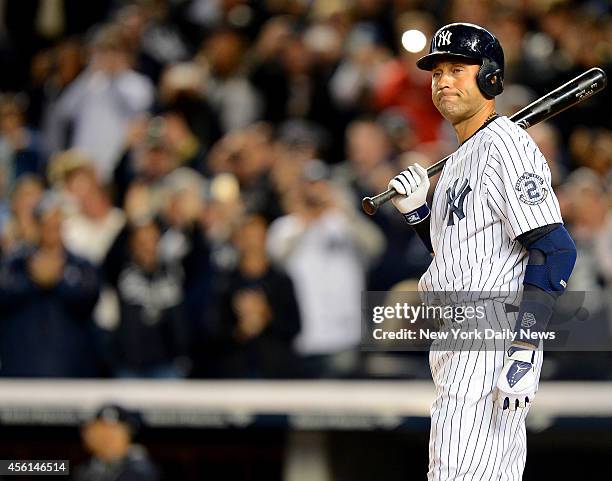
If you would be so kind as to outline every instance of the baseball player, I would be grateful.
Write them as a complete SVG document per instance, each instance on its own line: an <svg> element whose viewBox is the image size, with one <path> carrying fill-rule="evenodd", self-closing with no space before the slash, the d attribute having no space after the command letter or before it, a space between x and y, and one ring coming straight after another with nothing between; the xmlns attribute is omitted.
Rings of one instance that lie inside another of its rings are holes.
<svg viewBox="0 0 612 481"><path fill-rule="evenodd" d="M529 135L506 117L496 115L494 98L503 91L504 59L502 47L494 35L477 25L454 23L438 29L431 41L429 54L418 60L417 67L431 72L433 102L442 115L452 123L460 145L446 163L434 192L431 207L427 202L429 183L426 169L415 164L392 179L388 186L400 193L392 200L395 206L415 229L434 257L418 284L421 291L485 291L522 292L522 299L514 322L517 336L508 348L477 349L475 345L459 350L430 351L430 365L436 389L436 398L431 411L429 480L520 480L525 466L526 452L525 418L537 388L542 358L538 342L523 332L544 332L551 315L555 299L564 291L576 259L575 245L563 225L558 202L551 186L551 175L545 159ZM493 302L488 315L508 319L503 303Z"/></svg>

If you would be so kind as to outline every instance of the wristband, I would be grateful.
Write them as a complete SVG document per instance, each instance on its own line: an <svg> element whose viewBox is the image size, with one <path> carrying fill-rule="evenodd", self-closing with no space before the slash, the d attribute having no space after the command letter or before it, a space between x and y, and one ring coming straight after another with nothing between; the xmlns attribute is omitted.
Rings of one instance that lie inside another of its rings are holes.
<svg viewBox="0 0 612 481"><path fill-rule="evenodd" d="M528 344L537 348L539 344L539 340L534 340L530 335L533 333L543 333L546 329L552 314L555 302L555 298L551 295L537 287L526 285L524 288L523 297L520 306L515 328L516 337L515 341Z"/></svg>
<svg viewBox="0 0 612 481"><path fill-rule="evenodd" d="M426 202L425 204L414 210L404 214L403 215L407 223L411 225L417 224L428 218L430 214L430 210Z"/></svg>

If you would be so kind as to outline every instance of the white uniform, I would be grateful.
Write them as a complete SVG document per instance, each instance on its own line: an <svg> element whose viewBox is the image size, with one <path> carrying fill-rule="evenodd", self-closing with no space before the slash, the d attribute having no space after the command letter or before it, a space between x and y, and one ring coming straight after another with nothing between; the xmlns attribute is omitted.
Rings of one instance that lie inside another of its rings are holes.
<svg viewBox="0 0 612 481"><path fill-rule="evenodd" d="M431 240L435 255L430 266L419 282L420 291L499 291L511 293L521 292L529 252L515 239L518 235L549 224L562 222L558 202L552 189L550 171L543 156L529 135L506 117L498 117L466 141L447 161L435 190L431 211ZM525 418L529 409L501 410L493 401L493 392L505 360L503 340L492 350L480 350L477 341L460 341L458 349L450 351L430 350L430 365L437 395L431 410L430 463L428 477L429 481L454 480L520 480L525 465L526 451ZM503 302L488 302L487 323L511 328ZM536 359L538 373L543 359L540 352Z"/></svg>

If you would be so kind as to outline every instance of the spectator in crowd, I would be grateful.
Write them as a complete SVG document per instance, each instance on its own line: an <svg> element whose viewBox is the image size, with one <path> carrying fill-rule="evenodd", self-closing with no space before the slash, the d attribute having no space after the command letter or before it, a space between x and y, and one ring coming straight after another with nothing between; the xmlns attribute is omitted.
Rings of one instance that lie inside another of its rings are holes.
<svg viewBox="0 0 612 481"><path fill-rule="evenodd" d="M68 251L63 244L61 234L63 216L59 199L56 194L48 193L39 202L34 212L38 232L36 245L22 249L3 260L0 270L0 306L2 313L0 342L1 376L66 377L87 377L96 375L97 362L91 313L98 297L99 287L98 273L90 263Z"/></svg>
<svg viewBox="0 0 612 481"><path fill-rule="evenodd" d="M364 115L367 106L372 100L373 91L383 66L390 60L391 53L386 47L378 42L374 32L363 24L356 24L348 35L345 44L346 51L338 67L330 80L330 91L334 101L352 116Z"/></svg>
<svg viewBox="0 0 612 481"><path fill-rule="evenodd" d="M108 252L126 223L126 216L121 209L112 205L110 196L100 183L90 158L76 149L72 149L54 154L49 167L49 180L56 190L62 194L70 206L69 212L64 222L62 234L66 247L72 252L88 260L97 267L101 267ZM109 329L118 323L118 309L117 298L104 278L102 282L99 300L95 307L93 316L97 326L104 329Z"/></svg>
<svg viewBox="0 0 612 481"><path fill-rule="evenodd" d="M161 479L161 474L159 470L153 463L144 447L134 443L134 439L137 435L141 425L141 420L139 415L120 406L112 404L102 406L93 417L85 423L81 430L81 435L84 446L91 454L91 458L75 468L73 480L78 481L157 481Z"/></svg>
<svg viewBox="0 0 612 481"><path fill-rule="evenodd" d="M608 129L591 129L580 127L574 130L570 139L570 152L577 167L581 166L589 168L602 176L609 175L612 165L612 132Z"/></svg>
<svg viewBox="0 0 612 481"><path fill-rule="evenodd" d="M610 198L602 179L591 169L584 167L575 171L571 174L561 190L561 198L560 202L565 211L564 218L571 227L578 254L578 261L575 271L570 280L569 287L575 291L595 292L600 291L606 285L611 286L610 281L612 277L612 265L610 261L611 247L612 217L610 213Z"/></svg>
<svg viewBox="0 0 612 481"><path fill-rule="evenodd" d="M232 269L236 262L236 253L231 241L232 234L239 224L246 210L243 200L240 195L240 186L235 176L231 173L223 172L214 176L210 183L207 202L207 206L204 211L202 221L208 240L211 246L211 261L214 270L222 271Z"/></svg>
<svg viewBox="0 0 612 481"><path fill-rule="evenodd" d="M185 297L185 306L192 330L198 329L202 318L202 312L205 312L212 301L211 294L214 277L210 259L210 241L207 239L202 217L208 208L203 199L207 185L204 179L195 171L186 167L180 167L166 177L164 181L163 192L164 201L160 214L165 226L160 239L160 256L165 262L181 265L183 273L183 289Z"/></svg>
<svg viewBox="0 0 612 481"><path fill-rule="evenodd" d="M181 164L193 168L206 175L209 174L206 161L206 155L212 146L221 136L218 115L206 97L208 74L205 68L195 62L184 62L169 66L162 74L159 87L159 108L168 122L169 135L171 142L179 154Z"/></svg>
<svg viewBox="0 0 612 481"><path fill-rule="evenodd" d="M40 201L44 192L44 186L43 181L40 177L32 175L24 175L18 179L11 194L10 207L2 213L2 217L0 230L1 236L0 253L6 255L19 248L35 244L38 240L38 229L37 222L34 216L34 210L36 206Z"/></svg>
<svg viewBox="0 0 612 481"><path fill-rule="evenodd" d="M0 198L6 198L18 178L24 174L34 174L39 175L44 173L45 163L42 146L38 132L26 126L25 111L25 97L7 94L0 98Z"/></svg>
<svg viewBox="0 0 612 481"><path fill-rule="evenodd" d="M349 124L346 133L346 144L347 161L337 167L334 171L334 176L337 181L347 186L355 197L355 204L360 205L362 197L378 192L381 183L376 184L377 171L381 170L385 178L393 171L391 162L394 156L391 143L386 133L380 124L372 120L366 119L358 119Z"/></svg>
<svg viewBox="0 0 612 481"><path fill-rule="evenodd" d="M146 4L131 3L119 9L115 16L115 21L121 33L125 37L127 47L134 62L134 68L145 75L157 85L161 73L166 66L170 64L187 60L191 50L184 40L176 24L170 21L169 15L170 5L166 2L150 2Z"/></svg>
<svg viewBox="0 0 612 481"><path fill-rule="evenodd" d="M288 36L283 32L276 34L283 40L279 47L278 55L258 57L252 69L251 80L260 93L267 108L264 119L277 126L283 119L303 119L319 124L329 135L341 137L345 123L336 104L332 101L328 83L333 69L321 61L321 57L317 57L312 49L312 44L307 43L303 33L292 30ZM337 161L341 159L332 157L329 161Z"/></svg>
<svg viewBox="0 0 612 481"><path fill-rule="evenodd" d="M57 153L52 159L49 171L50 182L70 203L72 210L65 220L63 227L63 238L68 249L74 253L87 259L95 265L100 266L113 242L125 224L126 219L122 210L113 206L109 195L99 181L91 158L75 149Z"/></svg>
<svg viewBox="0 0 612 481"><path fill-rule="evenodd" d="M50 130L50 115L58 99L64 91L78 76L82 71L85 65L85 59L84 48L79 38L75 37L69 37L60 40L57 44L36 54L31 64L31 81L27 92L29 99L28 117L32 125L40 129L43 133L42 140L47 155L51 154L48 148L52 141L46 137Z"/></svg>
<svg viewBox="0 0 612 481"><path fill-rule="evenodd" d="M306 164L301 182L295 184L290 203L291 213L278 219L271 224L268 239L268 250L272 260L285 269L295 286L303 326L294 344L302 359L306 375L316 377L357 375L359 367L360 318L361 293L365 287L365 275L368 265L383 251L384 241L381 233L372 223L362 217L338 197L338 192L329 180L329 168L320 161L312 161Z"/></svg>
<svg viewBox="0 0 612 481"><path fill-rule="evenodd" d="M238 252L238 264L217 283L216 341L220 360L215 372L220 376L256 378L293 377L300 374L291 342L300 330L300 318L292 281L271 265L266 252L267 225L265 219L257 214L246 218L234 234L233 240Z"/></svg>
<svg viewBox="0 0 612 481"><path fill-rule="evenodd" d="M218 112L221 128L224 133L237 129L244 128L260 118L261 105L259 96L247 78L243 68L243 60L246 49L245 39L236 31L228 29L220 29L212 34L205 42L199 55L199 60L211 72L207 84L207 94L211 103Z"/></svg>
<svg viewBox="0 0 612 481"><path fill-rule="evenodd" d="M125 133L128 122L147 110L152 106L154 93L153 85L146 77L132 70L130 53L125 39L117 25L110 24L100 28L91 44L91 56L88 66L64 92L58 100L49 120L50 138L51 144L47 147L53 151L68 147L76 147L91 155L95 163L96 170L102 182L107 184L111 179L112 173L121 153L125 139ZM70 126L71 134L66 146L65 140Z"/></svg>
<svg viewBox="0 0 612 481"><path fill-rule="evenodd" d="M288 86L284 77L282 65L280 59L286 41L290 38L294 26L292 19L288 16L277 16L268 20L261 29L253 49L254 64L250 77L252 82L262 97L263 101L262 119L277 125L287 118L286 105L288 95L287 90Z"/></svg>
<svg viewBox="0 0 612 481"><path fill-rule="evenodd" d="M126 147L114 173L114 182L116 189L116 204L123 205L129 217L133 206L138 212L148 209L159 210L161 199L160 195L165 177L179 167L179 160L178 153L172 144L165 118L161 115L148 119L139 119L132 127L130 142ZM128 205L130 197L135 195L134 191L144 193L136 196L141 201ZM148 200L144 203L142 198L145 194Z"/></svg>
<svg viewBox="0 0 612 481"><path fill-rule="evenodd" d="M132 224L129 229L128 254L119 272L116 284L116 288L119 301L119 323L112 335L111 355L114 374L119 377L179 378L185 377L190 367L188 356L189 328L184 304L183 273L179 264L166 262L160 257L160 227L152 220L142 219L139 224Z"/></svg>
<svg viewBox="0 0 612 481"><path fill-rule="evenodd" d="M257 123L245 129L239 130L226 135L215 146L210 156L210 168L215 172L228 172L234 175L239 184L240 194L245 204L245 208L253 212L260 212L269 220L273 220L283 213L280 207L279 196L271 180L270 175L274 159L271 151L272 145L272 133L269 124Z"/></svg>

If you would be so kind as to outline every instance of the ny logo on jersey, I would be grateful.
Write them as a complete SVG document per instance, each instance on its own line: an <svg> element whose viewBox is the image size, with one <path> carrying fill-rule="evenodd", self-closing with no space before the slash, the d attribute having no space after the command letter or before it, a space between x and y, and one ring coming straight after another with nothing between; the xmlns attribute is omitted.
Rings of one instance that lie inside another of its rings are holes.
<svg viewBox="0 0 612 481"><path fill-rule="evenodd" d="M444 216L448 215L448 219L447 226L454 225L454 215L457 215L458 220L462 220L465 217L464 208L465 199L468 193L472 190L468 183L468 179L465 179L457 191L457 186L459 179L456 179L452 187L449 187L446 192L446 199L447 203Z"/></svg>
<svg viewBox="0 0 612 481"><path fill-rule="evenodd" d="M445 32L440 32L437 39L437 47L443 46L446 45L450 45L450 40L452 33L451 31L443 31Z"/></svg>

